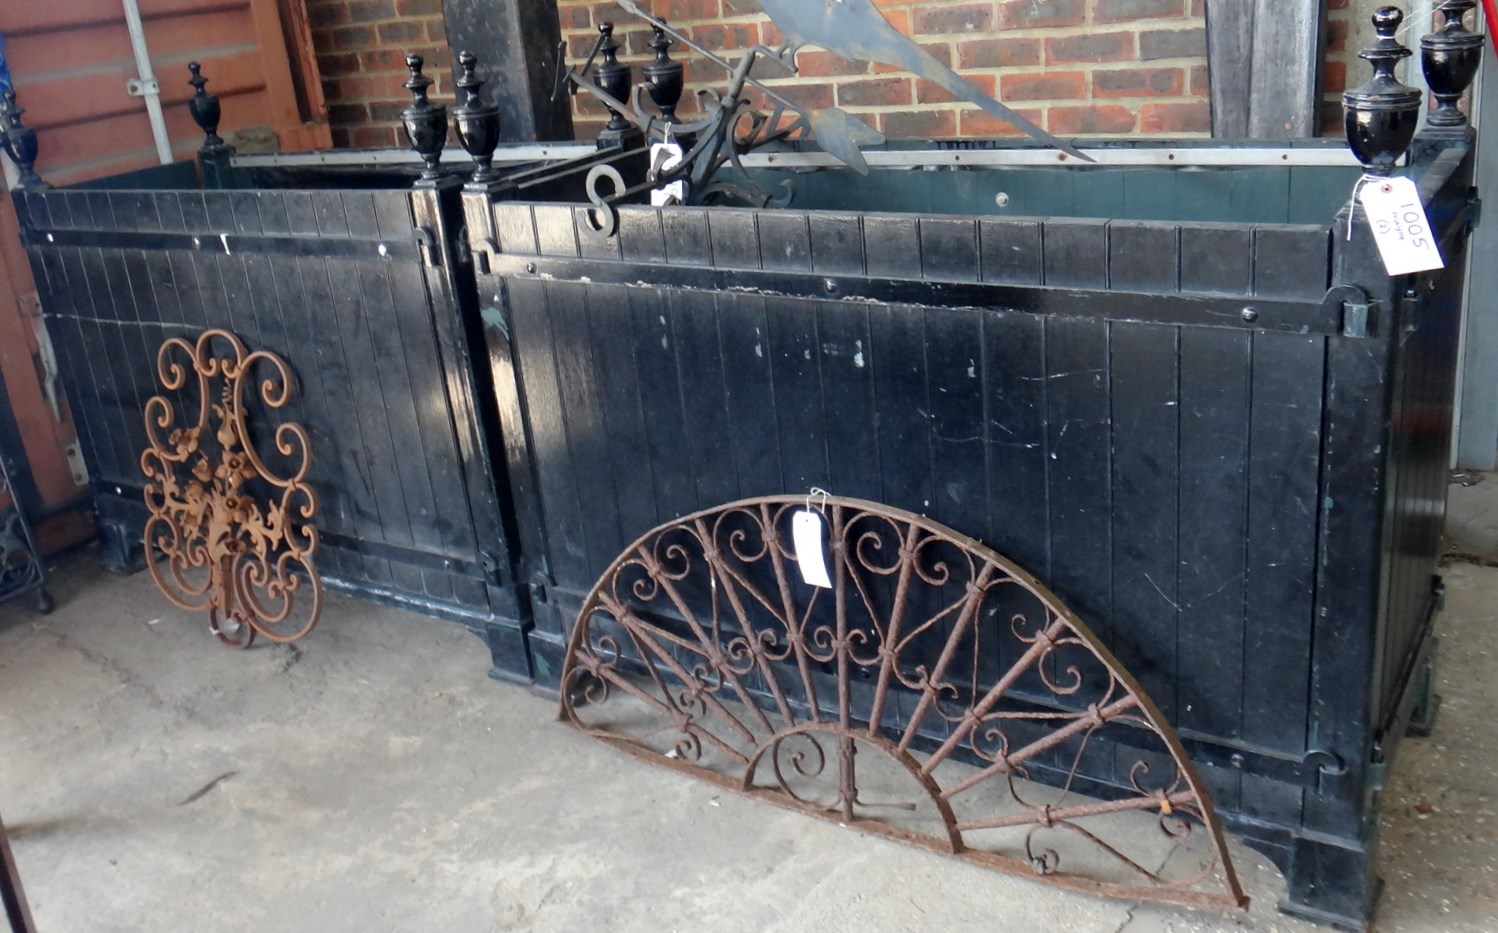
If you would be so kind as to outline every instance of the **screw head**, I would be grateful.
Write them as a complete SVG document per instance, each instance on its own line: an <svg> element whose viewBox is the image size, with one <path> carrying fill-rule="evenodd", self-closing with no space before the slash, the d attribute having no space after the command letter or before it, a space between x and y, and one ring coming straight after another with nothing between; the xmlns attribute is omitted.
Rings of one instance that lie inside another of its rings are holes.
<svg viewBox="0 0 1498 933"><path fill-rule="evenodd" d="M1244 308L1241 313L1242 320L1246 323L1256 323L1260 317L1260 312L1254 307L1250 306Z"/></svg>
<svg viewBox="0 0 1498 933"><path fill-rule="evenodd" d="M525 267L525 271L529 274L535 274L537 271L537 265L534 263L527 263Z"/></svg>

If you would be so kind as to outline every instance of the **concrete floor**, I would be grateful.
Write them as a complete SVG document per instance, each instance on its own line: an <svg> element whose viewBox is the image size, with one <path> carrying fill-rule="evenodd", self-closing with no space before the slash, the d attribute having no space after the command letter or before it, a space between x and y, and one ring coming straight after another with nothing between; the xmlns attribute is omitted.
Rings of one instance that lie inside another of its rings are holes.
<svg viewBox="0 0 1498 933"><path fill-rule="evenodd" d="M553 701L484 679L487 656L479 641L456 627L347 599L332 599L322 625L303 645L236 652L218 646L201 619L169 610L146 576L107 577L86 553L67 562L52 583L59 609L41 618L21 604L0 607L0 802L39 926L46 933L97 931L750 931L937 930L1032 931L1308 931L1320 929L1276 914L1284 883L1263 858L1235 844L1234 857L1254 904L1245 915L1224 915L1088 899L978 869L751 802L627 759L555 724ZM1489 933L1498 929L1498 748L1491 726L1498 689L1498 570L1458 563L1449 569L1440 686L1445 701L1436 735L1404 745L1385 807L1381 931ZM1498 481L1478 493L1498 503Z"/></svg>

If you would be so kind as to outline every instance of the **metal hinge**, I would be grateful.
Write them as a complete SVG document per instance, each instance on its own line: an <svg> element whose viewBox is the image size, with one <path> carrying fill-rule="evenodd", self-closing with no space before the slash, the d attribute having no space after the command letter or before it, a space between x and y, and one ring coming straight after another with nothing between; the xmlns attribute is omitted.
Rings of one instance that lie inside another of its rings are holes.
<svg viewBox="0 0 1498 933"><path fill-rule="evenodd" d="M479 556L479 561L489 581L496 585L505 585L504 561L497 555L489 551L480 551Z"/></svg>
<svg viewBox="0 0 1498 933"><path fill-rule="evenodd" d="M1406 335L1419 329L1424 300L1416 290L1410 289L1402 296L1400 306L1400 321L1402 330Z"/></svg>
<svg viewBox="0 0 1498 933"><path fill-rule="evenodd" d="M441 258L435 233L432 228L425 226L418 226L412 232L412 237L416 242L424 264L430 268L437 268L441 266Z"/></svg>
<svg viewBox="0 0 1498 933"><path fill-rule="evenodd" d="M1376 330L1381 303L1371 297L1360 287L1353 285L1334 285L1322 299L1322 307L1326 308L1336 302L1340 304L1341 314L1341 334L1347 337L1365 338L1371 336Z"/></svg>

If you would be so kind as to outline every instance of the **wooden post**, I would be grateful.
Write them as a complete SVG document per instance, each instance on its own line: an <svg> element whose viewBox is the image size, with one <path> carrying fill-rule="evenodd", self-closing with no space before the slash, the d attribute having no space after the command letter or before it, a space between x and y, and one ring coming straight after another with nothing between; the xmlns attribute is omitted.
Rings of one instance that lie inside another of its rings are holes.
<svg viewBox="0 0 1498 933"><path fill-rule="evenodd" d="M476 76L488 86L492 98L500 109L501 139L510 142L572 139L571 97L565 93L553 97L557 74L560 25L556 0L443 0L448 43L455 55L466 50L475 54L480 62Z"/></svg>
<svg viewBox="0 0 1498 933"><path fill-rule="evenodd" d="M1289 139L1317 136L1324 44L1325 0L1206 0L1209 68L1214 138Z"/></svg>

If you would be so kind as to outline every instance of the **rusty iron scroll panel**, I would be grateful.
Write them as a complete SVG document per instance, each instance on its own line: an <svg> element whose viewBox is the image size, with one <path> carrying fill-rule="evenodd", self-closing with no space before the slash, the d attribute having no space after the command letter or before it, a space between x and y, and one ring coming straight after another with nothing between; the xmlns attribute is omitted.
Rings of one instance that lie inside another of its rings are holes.
<svg viewBox="0 0 1498 933"><path fill-rule="evenodd" d="M562 720L633 755L753 797L961 859L1079 892L1200 907L1246 907L1212 804L1173 731L1135 681L1076 615L1026 571L979 543L919 516L857 499L771 497L740 502L682 518L653 530L616 559L588 595L571 638L562 673ZM810 509L819 515L830 588L804 583L793 540L794 515Z"/></svg>
<svg viewBox="0 0 1498 933"><path fill-rule="evenodd" d="M140 458L147 481L143 495L150 514L143 534L147 566L166 599L184 610L209 612L211 631L227 645L247 648L259 634L279 644L301 639L316 626L322 607L322 582L312 558L318 546L318 530L308 524L317 512L318 499L306 480L313 459L308 434L300 424L276 421L274 414L291 398L293 379L286 361L267 351L249 352L238 336L217 328L202 332L194 342L172 337L161 345L157 359L158 378L165 391L146 402L145 423L149 445ZM265 425L257 427L247 418L257 392Z"/></svg>

